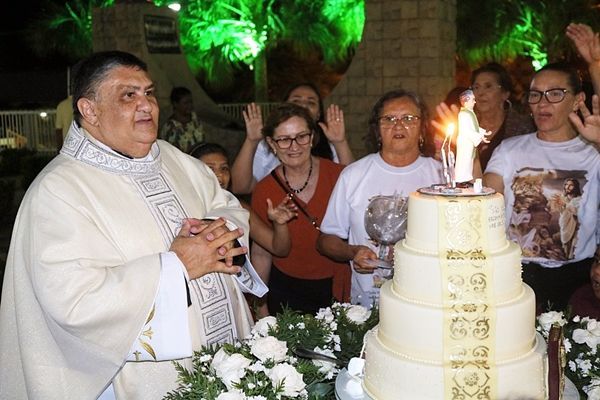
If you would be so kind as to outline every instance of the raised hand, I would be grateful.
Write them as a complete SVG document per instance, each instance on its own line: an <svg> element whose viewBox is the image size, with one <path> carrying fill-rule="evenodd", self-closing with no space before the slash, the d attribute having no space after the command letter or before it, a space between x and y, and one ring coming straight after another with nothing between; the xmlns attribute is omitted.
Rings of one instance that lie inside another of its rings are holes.
<svg viewBox="0 0 600 400"><path fill-rule="evenodd" d="M458 106L454 105L449 107L446 103L442 102L436 106L437 119L432 119L431 123L433 127L441 133L444 138L446 134L446 129L449 124L452 123L457 127L458 116L459 110Z"/></svg>
<svg viewBox="0 0 600 400"><path fill-rule="evenodd" d="M589 64L600 62L600 41L598 33L594 33L590 26L584 24L572 23L566 27L566 34L568 38L572 40L580 56Z"/></svg>
<svg viewBox="0 0 600 400"><path fill-rule="evenodd" d="M572 123L580 134L586 139L593 143L600 144L600 99L595 93L592 98L592 114L586 106L584 101L580 101L578 107L583 117L583 122L576 112L570 112L569 118Z"/></svg>
<svg viewBox="0 0 600 400"><path fill-rule="evenodd" d="M344 115L343 112L339 106L332 104L327 108L326 113L326 123L319 122L319 124L326 136L329 141L334 144L342 142L346 140L345 131Z"/></svg>
<svg viewBox="0 0 600 400"><path fill-rule="evenodd" d="M297 211L297 207L294 203L290 198L287 196L274 208L271 199L267 199L267 215L269 219L273 222L277 224L285 224L293 218L297 217L298 213Z"/></svg>
<svg viewBox="0 0 600 400"><path fill-rule="evenodd" d="M239 229L230 231L226 228L224 219L219 219L210 222L193 219L185 219L179 233L173 241L169 250L174 252L186 267L190 279L196 279L212 272L219 272L233 274L240 272L240 267L233 266L233 257L247 253L246 246L235 248L233 244L235 240L243 235L243 231Z"/></svg>
<svg viewBox="0 0 600 400"><path fill-rule="evenodd" d="M245 122L246 128L247 139L254 141L260 141L263 137L262 133L263 123L262 115L260 106L255 103L250 103L243 112L243 117Z"/></svg>

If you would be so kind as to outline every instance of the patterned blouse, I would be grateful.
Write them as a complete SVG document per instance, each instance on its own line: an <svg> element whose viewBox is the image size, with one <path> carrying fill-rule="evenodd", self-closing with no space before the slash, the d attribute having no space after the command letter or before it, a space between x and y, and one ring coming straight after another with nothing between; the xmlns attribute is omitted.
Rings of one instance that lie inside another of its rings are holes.
<svg viewBox="0 0 600 400"><path fill-rule="evenodd" d="M182 123L171 118L163 125L160 131L160 138L165 140L187 153L195 146L204 141L204 128L198 121L196 113L192 111L192 117L185 127Z"/></svg>

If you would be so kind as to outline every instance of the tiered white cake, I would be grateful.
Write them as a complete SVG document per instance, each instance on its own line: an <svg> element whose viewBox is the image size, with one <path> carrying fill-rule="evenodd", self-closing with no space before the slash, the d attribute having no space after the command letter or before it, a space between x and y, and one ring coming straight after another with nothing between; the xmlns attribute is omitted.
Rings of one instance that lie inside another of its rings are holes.
<svg viewBox="0 0 600 400"><path fill-rule="evenodd" d="M412 193L409 199L409 215L406 238L396 245L394 278L382 286L380 298L380 325L367 339L364 388L371 397L378 400L405 399L545 399L547 360L544 340L535 331L535 298L532 289L521 281L520 247L505 238L503 197L498 194L468 197L447 197Z"/></svg>

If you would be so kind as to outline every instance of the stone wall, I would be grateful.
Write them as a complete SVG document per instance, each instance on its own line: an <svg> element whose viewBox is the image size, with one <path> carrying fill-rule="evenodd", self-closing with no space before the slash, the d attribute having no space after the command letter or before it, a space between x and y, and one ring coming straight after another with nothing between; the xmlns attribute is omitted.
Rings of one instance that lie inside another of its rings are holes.
<svg viewBox="0 0 600 400"><path fill-rule="evenodd" d="M344 111L348 137L352 148L358 157L369 152L364 141L367 131L367 120L372 106L381 95L389 90L400 88L415 91L422 95L431 110L443 99L448 91L454 87L456 28L456 0L366 0L366 18L362 41L346 74L326 101L340 105Z"/></svg>

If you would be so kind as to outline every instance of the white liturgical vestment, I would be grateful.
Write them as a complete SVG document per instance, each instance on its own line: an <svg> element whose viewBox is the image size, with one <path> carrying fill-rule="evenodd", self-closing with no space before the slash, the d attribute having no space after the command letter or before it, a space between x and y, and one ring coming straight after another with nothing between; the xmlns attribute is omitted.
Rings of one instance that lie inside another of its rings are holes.
<svg viewBox="0 0 600 400"><path fill-rule="evenodd" d="M252 321L242 290L262 295L266 289L250 265L246 264L240 276L212 273L188 282L183 265L168 249L184 218L226 218L230 227L243 227L247 241L248 215L231 194L221 189L215 176L205 165L163 141L157 141L145 159L129 159L107 148L73 123L60 154L48 164L28 189L17 215L6 266L0 311L0 399L96 399L109 387L118 399L159 399L176 387L177 374L172 358L191 368L191 350L198 350L201 345L233 341L248 334ZM164 334L160 319L169 318L170 309L185 320L180 325L189 328ZM169 337L172 333L186 354L169 356ZM187 291L192 304L188 308Z"/></svg>

